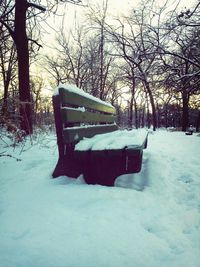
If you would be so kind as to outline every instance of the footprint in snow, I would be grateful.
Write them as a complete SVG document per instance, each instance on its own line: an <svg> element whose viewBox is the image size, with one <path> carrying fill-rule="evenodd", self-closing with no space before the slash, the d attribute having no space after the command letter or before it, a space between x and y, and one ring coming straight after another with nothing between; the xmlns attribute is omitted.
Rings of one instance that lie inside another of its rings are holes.
<svg viewBox="0 0 200 267"><path fill-rule="evenodd" d="M185 175L181 175L178 179L180 181L186 183L191 183L193 180L190 174L183 174Z"/></svg>

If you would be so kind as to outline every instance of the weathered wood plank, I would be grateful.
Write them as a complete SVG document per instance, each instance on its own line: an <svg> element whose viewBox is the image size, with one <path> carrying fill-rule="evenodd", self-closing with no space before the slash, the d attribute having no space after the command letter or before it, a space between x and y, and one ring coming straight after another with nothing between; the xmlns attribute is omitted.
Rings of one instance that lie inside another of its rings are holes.
<svg viewBox="0 0 200 267"><path fill-rule="evenodd" d="M116 116L112 115L102 114L98 113L94 113L86 111L83 112L83 111L67 108L61 108L62 119L63 123L75 123L82 122L99 123L99 122L106 123L112 123L116 122L117 118Z"/></svg>
<svg viewBox="0 0 200 267"><path fill-rule="evenodd" d="M65 128L63 131L63 135L64 141L66 144L78 141L82 139L85 137L89 138L92 137L97 134L100 134L114 131L118 129L118 126L114 124L110 124L112 125L102 125L86 127L81 127Z"/></svg>
<svg viewBox="0 0 200 267"><path fill-rule="evenodd" d="M106 113L112 114L116 114L116 109L111 105L103 101L100 101L98 98L92 97L89 94L81 95L75 92L66 90L65 88L60 87L59 89L60 99L62 104L65 105L69 104L72 105L80 107L80 106L99 111Z"/></svg>

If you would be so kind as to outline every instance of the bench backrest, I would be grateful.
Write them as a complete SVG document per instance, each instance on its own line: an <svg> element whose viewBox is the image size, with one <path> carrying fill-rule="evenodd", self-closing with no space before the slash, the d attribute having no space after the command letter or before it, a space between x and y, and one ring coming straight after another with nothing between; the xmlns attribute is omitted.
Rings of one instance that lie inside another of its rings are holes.
<svg viewBox="0 0 200 267"><path fill-rule="evenodd" d="M57 135L57 139L62 138L65 144L69 144L77 142L85 137L91 137L97 134L105 133L114 131L118 129L117 125L115 124L116 120L116 109L112 105L93 96L76 87L70 86L61 86L58 88L58 92L53 98L55 120Z"/></svg>

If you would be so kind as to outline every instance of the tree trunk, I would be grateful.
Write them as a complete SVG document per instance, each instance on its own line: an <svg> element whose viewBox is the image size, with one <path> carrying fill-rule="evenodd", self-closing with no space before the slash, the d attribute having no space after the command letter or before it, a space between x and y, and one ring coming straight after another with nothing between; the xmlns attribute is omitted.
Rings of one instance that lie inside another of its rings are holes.
<svg viewBox="0 0 200 267"><path fill-rule="evenodd" d="M134 127L133 126L133 105L135 109L135 115L137 119L137 108L135 98L135 89L136 85L134 69L135 68L131 67L131 96L129 108L128 126L130 128ZM135 120L135 125L136 123L135 127L137 128L137 120Z"/></svg>
<svg viewBox="0 0 200 267"><path fill-rule="evenodd" d="M187 92L183 91L182 94L182 131L186 131L188 127L189 121L189 94L188 96Z"/></svg>
<svg viewBox="0 0 200 267"><path fill-rule="evenodd" d="M0 54L1 64L2 74L4 90L3 99L2 111L3 115L6 115L7 113L8 108L7 108L8 92L9 84L8 75L8 71L6 72L4 64L4 61L3 50L0 46Z"/></svg>
<svg viewBox="0 0 200 267"><path fill-rule="evenodd" d="M2 111L4 115L7 115L8 113L8 92L10 80L9 82L8 77L4 82L4 91L3 102Z"/></svg>
<svg viewBox="0 0 200 267"><path fill-rule="evenodd" d="M146 92L146 120L147 128L149 129L151 125L150 120L149 104L148 96Z"/></svg>
<svg viewBox="0 0 200 267"><path fill-rule="evenodd" d="M149 83L147 82L145 82L145 85L147 92L148 93L151 106L152 110L152 117L153 131L155 131L157 127L157 123L156 110L154 100L151 89L150 88Z"/></svg>
<svg viewBox="0 0 200 267"><path fill-rule="evenodd" d="M156 103L156 107L157 119L157 126L159 129L162 125L162 120L161 116L160 112L161 114L160 109L158 103Z"/></svg>
<svg viewBox="0 0 200 267"><path fill-rule="evenodd" d="M141 121L141 123L139 120L139 126L140 124L143 129L145 126L145 106L143 106L142 111L139 112L142 112Z"/></svg>
<svg viewBox="0 0 200 267"><path fill-rule="evenodd" d="M129 112L128 123L128 127L131 128L132 128L133 124L132 126L133 122L133 105L134 101L135 87L135 79L133 71L132 72L131 87L131 98L129 108Z"/></svg>
<svg viewBox="0 0 200 267"><path fill-rule="evenodd" d="M138 117L138 112L137 103L135 97L134 98L134 103L135 117L135 127L137 130L139 126Z"/></svg>
<svg viewBox="0 0 200 267"><path fill-rule="evenodd" d="M27 135L32 133L32 108L30 88L29 65L29 57L28 40L26 32L26 13L28 5L26 0L16 0L15 13L15 31L14 31L16 50L17 50L18 66L19 93L20 106L21 128L25 133Z"/></svg>
<svg viewBox="0 0 200 267"><path fill-rule="evenodd" d="M198 115L196 125L196 132L199 132L200 126L200 111L198 111Z"/></svg>
<svg viewBox="0 0 200 267"><path fill-rule="evenodd" d="M104 87L103 81L104 77L103 66L104 68L103 64L104 66L104 26L102 23L101 28L101 32L100 47L100 99L103 99Z"/></svg>
<svg viewBox="0 0 200 267"><path fill-rule="evenodd" d="M133 100L131 96L131 100L129 104L128 115L128 126L131 130L132 127L133 119Z"/></svg>

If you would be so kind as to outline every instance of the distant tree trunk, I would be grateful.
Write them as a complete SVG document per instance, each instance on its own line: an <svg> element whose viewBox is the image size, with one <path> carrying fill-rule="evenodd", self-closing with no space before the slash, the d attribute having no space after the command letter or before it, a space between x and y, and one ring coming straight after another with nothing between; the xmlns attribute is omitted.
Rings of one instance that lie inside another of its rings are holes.
<svg viewBox="0 0 200 267"><path fill-rule="evenodd" d="M6 79L4 82L4 91L3 102L2 111L4 115L8 115L9 114L8 109L8 92L10 81L8 75Z"/></svg>
<svg viewBox="0 0 200 267"><path fill-rule="evenodd" d="M148 129L149 129L151 125L150 120L149 104L148 96L146 92L146 117L147 125Z"/></svg>
<svg viewBox="0 0 200 267"><path fill-rule="evenodd" d="M154 100L153 95L148 82L147 81L143 82L145 83L145 85L149 98L152 110L152 117L153 131L155 131L157 127L157 123L156 110Z"/></svg>
<svg viewBox="0 0 200 267"><path fill-rule="evenodd" d="M4 89L3 102L2 111L4 115L6 115L8 110L8 97L9 81L7 77L4 81Z"/></svg>
<svg viewBox="0 0 200 267"><path fill-rule="evenodd" d="M8 108L8 92L10 81L11 74L11 70L8 66L7 72L5 69L4 62L3 51L0 46L0 51L1 67L2 71L3 83L4 88L3 99L2 112L5 116L7 114ZM10 61L9 64L10 66Z"/></svg>
<svg viewBox="0 0 200 267"><path fill-rule="evenodd" d="M142 111L141 122L139 122L139 126L140 124L143 129L145 126L145 105L140 112L141 113Z"/></svg>
<svg viewBox="0 0 200 267"><path fill-rule="evenodd" d="M162 120L161 116L160 112L161 114L160 110L159 105L160 104L156 103L156 107L157 119L157 126L159 129L162 125Z"/></svg>
<svg viewBox="0 0 200 267"><path fill-rule="evenodd" d="M100 33L100 52L99 50L100 56L100 91L99 96L103 101L105 86L105 74L104 72L105 62L104 58L105 54L104 48L105 42L105 31L104 33L105 22L107 10L108 4L108 0L104 1L106 2L103 2L103 15L100 21L100 28L101 26Z"/></svg>
<svg viewBox="0 0 200 267"><path fill-rule="evenodd" d="M133 120L133 100L131 96L131 100L129 104L128 115L128 127L131 128L132 128Z"/></svg>
<svg viewBox="0 0 200 267"><path fill-rule="evenodd" d="M102 23L101 28L101 32L100 47L100 99L103 99L104 87L103 83L103 79L104 73L103 74L104 60L104 26Z"/></svg>
<svg viewBox="0 0 200 267"><path fill-rule="evenodd" d="M138 110L137 103L135 97L134 98L134 104L135 118L135 128L138 129L138 123L139 125L138 118Z"/></svg>
<svg viewBox="0 0 200 267"><path fill-rule="evenodd" d="M169 114L168 108L165 104L163 108L164 112L164 116L165 128L168 128L169 127L169 123L168 112Z"/></svg>
<svg viewBox="0 0 200 267"><path fill-rule="evenodd" d="M21 129L27 134L31 134L33 130L32 127L32 108L30 88L29 65L29 57L28 40L26 32L26 13L28 6L27 0L15 0L15 28L14 35L18 61L18 68L19 90L20 109L21 125Z"/></svg>
<svg viewBox="0 0 200 267"><path fill-rule="evenodd" d="M128 125L129 128L132 128L133 124L132 126L133 122L133 106L134 102L135 88L135 81L134 72L132 68L131 73L132 71L131 75L132 73L131 82L131 96L129 108L129 112Z"/></svg>
<svg viewBox="0 0 200 267"><path fill-rule="evenodd" d="M188 93L184 90L182 93L182 131L186 131L188 127L189 121L189 94L186 94Z"/></svg>
<svg viewBox="0 0 200 267"><path fill-rule="evenodd" d="M200 111L199 109L198 114L196 125L196 132L199 132L200 128Z"/></svg>

